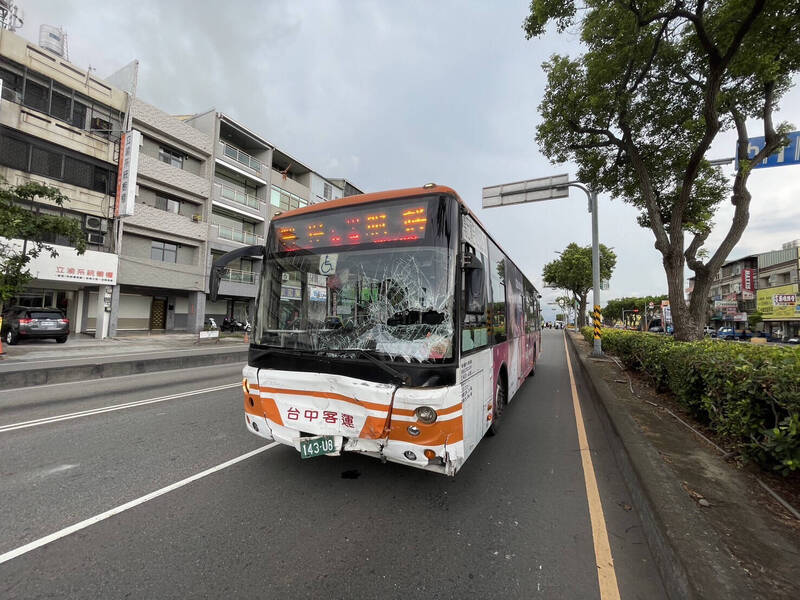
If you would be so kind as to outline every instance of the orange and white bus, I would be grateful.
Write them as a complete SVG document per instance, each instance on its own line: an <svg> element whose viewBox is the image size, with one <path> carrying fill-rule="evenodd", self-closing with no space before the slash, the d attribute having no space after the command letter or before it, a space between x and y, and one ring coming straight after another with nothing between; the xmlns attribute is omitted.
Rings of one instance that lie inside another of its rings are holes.
<svg viewBox="0 0 800 600"><path fill-rule="evenodd" d="M423 187L347 197L282 213L272 220L265 246L244 247L216 259L212 273L211 291L214 298L223 266L241 256L264 256L255 321L243 383L246 426L251 433L294 447L303 458L353 452L450 475L457 472L485 434L498 432L504 409L533 370L541 349L539 293L493 240L452 188L429 184Z"/></svg>

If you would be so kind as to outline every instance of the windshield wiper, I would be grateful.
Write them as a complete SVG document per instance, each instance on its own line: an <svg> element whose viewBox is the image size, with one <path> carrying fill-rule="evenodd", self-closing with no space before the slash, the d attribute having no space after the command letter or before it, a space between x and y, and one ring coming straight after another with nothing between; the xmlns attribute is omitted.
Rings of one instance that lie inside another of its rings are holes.
<svg viewBox="0 0 800 600"><path fill-rule="evenodd" d="M353 348L351 349L321 349L316 351L316 353L321 354L325 353L329 354L342 355L352 353L356 353L365 358L406 385L410 385L410 377L407 375L400 372L374 356L365 350L358 348Z"/></svg>
<svg viewBox="0 0 800 600"><path fill-rule="evenodd" d="M436 325L444 322L445 316L443 313L433 310L420 311L418 310L396 312L387 319L387 325L391 326L404 325Z"/></svg>

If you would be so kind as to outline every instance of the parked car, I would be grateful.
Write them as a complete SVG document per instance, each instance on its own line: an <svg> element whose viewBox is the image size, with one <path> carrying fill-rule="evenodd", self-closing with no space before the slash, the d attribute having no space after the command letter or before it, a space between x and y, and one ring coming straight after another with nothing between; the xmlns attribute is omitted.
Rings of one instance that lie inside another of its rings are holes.
<svg viewBox="0 0 800 600"><path fill-rule="evenodd" d="M4 311L3 318L2 331L0 331L3 341L10 345L17 344L20 339L40 339L53 338L59 343L65 343L69 334L69 321L61 310L57 308L35 308L16 306Z"/></svg>
<svg viewBox="0 0 800 600"><path fill-rule="evenodd" d="M732 327L722 326L717 332L717 338L725 340L748 340L754 336L749 330L736 330Z"/></svg>
<svg viewBox="0 0 800 600"><path fill-rule="evenodd" d="M791 344L800 344L800 337L792 337L788 339L786 343Z"/></svg>
<svg viewBox="0 0 800 600"><path fill-rule="evenodd" d="M710 326L705 326L703 329L704 336L705 335L713 336L716 332L714 328Z"/></svg>

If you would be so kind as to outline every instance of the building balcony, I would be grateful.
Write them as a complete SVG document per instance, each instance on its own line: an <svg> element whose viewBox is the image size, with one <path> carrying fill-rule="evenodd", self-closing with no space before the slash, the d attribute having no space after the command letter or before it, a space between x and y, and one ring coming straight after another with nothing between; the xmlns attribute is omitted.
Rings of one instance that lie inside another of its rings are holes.
<svg viewBox="0 0 800 600"><path fill-rule="evenodd" d="M257 275L257 273L250 271L246 271L230 268L226 268L223 273L221 280L237 283L251 284L255 284Z"/></svg>
<svg viewBox="0 0 800 600"><path fill-rule="evenodd" d="M164 232L204 242L207 238L207 224L202 221L202 207L197 206L198 214L196 219L163 210L137 202L134 209L134 214L124 219L125 227L134 226L156 232Z"/></svg>
<svg viewBox="0 0 800 600"><path fill-rule="evenodd" d="M189 193L200 198L208 198L209 190L209 183L207 179L168 164L156 158L140 153L137 173L139 177Z"/></svg>
<svg viewBox="0 0 800 600"><path fill-rule="evenodd" d="M211 226L216 230L216 237L226 240L248 245L263 245L265 241L264 237L248 232L234 229L227 226L215 224Z"/></svg>
<svg viewBox="0 0 800 600"><path fill-rule="evenodd" d="M267 177L267 172L265 164L256 158L236 147L223 141L219 141L218 150L218 157L227 159L227 162L237 167L242 168L245 173L255 174L259 178L263 180Z"/></svg>
<svg viewBox="0 0 800 600"><path fill-rule="evenodd" d="M235 186L224 182L216 181L213 185L213 200L234 205L247 208L262 216L267 201L254 195L250 194Z"/></svg>

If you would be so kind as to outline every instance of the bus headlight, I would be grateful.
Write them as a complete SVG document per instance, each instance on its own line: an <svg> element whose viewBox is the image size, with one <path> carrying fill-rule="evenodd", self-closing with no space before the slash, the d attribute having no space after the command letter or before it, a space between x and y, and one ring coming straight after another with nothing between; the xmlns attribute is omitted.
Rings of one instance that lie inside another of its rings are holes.
<svg viewBox="0 0 800 600"><path fill-rule="evenodd" d="M418 421L424 424L431 424L436 421L438 416L435 410L430 407L425 406L415 409L415 415Z"/></svg>

